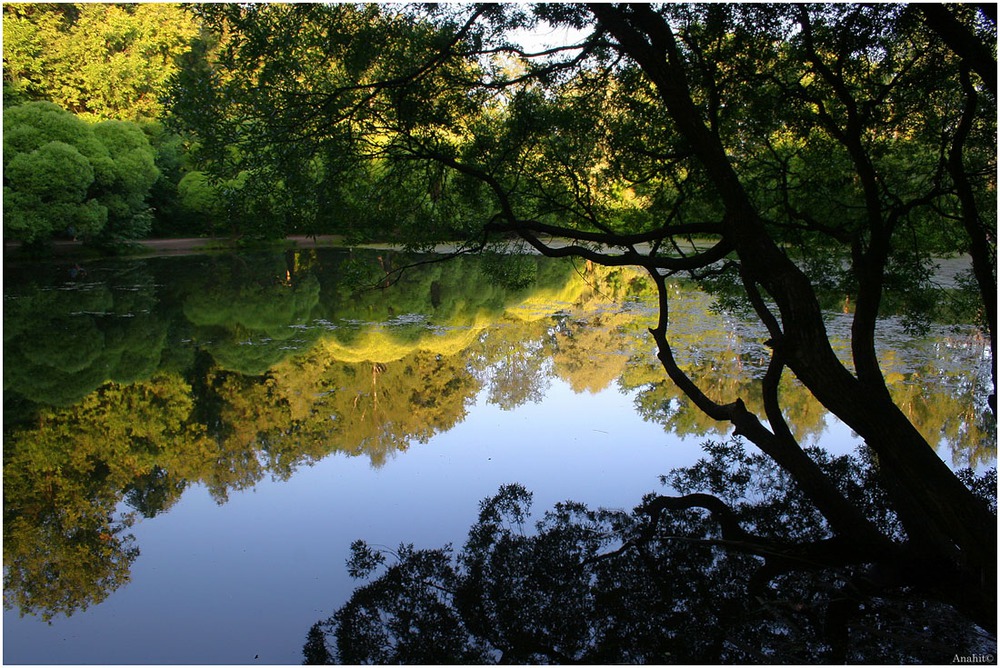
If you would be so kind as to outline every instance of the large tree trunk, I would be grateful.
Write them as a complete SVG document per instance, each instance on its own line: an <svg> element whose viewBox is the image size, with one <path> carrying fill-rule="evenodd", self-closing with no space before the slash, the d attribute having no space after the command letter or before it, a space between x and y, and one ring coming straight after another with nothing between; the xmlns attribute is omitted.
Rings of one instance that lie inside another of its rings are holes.
<svg viewBox="0 0 1000 668"><path fill-rule="evenodd" d="M968 70L964 67L961 73L962 84L966 97L966 103L948 155L948 170L952 177L960 203L963 224L969 237L969 252L972 259L973 270L982 298L990 340L993 390L989 400L990 407L995 417L997 412L997 290L995 270L996 262L996 230L988 227L979 215L976 199L965 168L964 151L965 142L972 129L978 104L978 95L969 77Z"/></svg>
<svg viewBox="0 0 1000 668"><path fill-rule="evenodd" d="M647 5L616 6L596 4L590 7L604 26L653 81L679 132L684 136L705 169L725 207L724 236L732 243L748 280L762 287L779 307L782 332L770 342L796 376L827 409L858 433L875 453L880 472L911 541L928 564L940 562L972 570L995 600L996 578L996 517L963 485L877 383L864 382L843 366L831 347L816 294L804 273L786 256L769 235L732 166L718 137L706 126L690 96L678 48L669 25ZM874 358L875 351L860 351Z"/></svg>

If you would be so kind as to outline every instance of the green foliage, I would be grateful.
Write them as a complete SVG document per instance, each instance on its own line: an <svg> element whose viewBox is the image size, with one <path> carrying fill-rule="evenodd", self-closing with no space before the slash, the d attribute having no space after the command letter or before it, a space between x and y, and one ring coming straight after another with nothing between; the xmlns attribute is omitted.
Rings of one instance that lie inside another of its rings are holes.
<svg viewBox="0 0 1000 668"><path fill-rule="evenodd" d="M350 119L351 108L364 102L366 87L405 71L412 61L442 45L441 32L430 24L379 10L375 7L309 5L240 7L232 5L199 7L199 15L220 39L213 69L194 67L179 73L175 83L173 111L181 122L197 130L201 141L200 158L215 183L246 178L236 200L226 201L227 215L238 230L255 236L278 236L285 233L343 233L354 239L405 240L425 242L451 236L488 214L481 201L463 197L453 179L439 168L393 160L386 142L392 135L372 127L366 118ZM412 127L430 122L441 131L455 134L460 123L453 106L463 99L466 112L473 112L473 101L435 84L415 84L391 92L391 103L398 121ZM305 97L315 97L324 113L310 112L299 103ZM353 87L343 97L325 95L338 87ZM367 146L356 143L362 132ZM412 41L394 39L405 33ZM438 100L429 109L423 101Z"/></svg>
<svg viewBox="0 0 1000 668"><path fill-rule="evenodd" d="M12 212L21 222L19 226L41 231L28 240L45 238L47 229L72 227L83 236L92 237L100 230L99 243L110 246L149 234L155 214L158 232L196 233L202 231L177 204L176 184L183 177L185 146L179 134L165 132L160 122L168 115L162 103L169 79L177 73L180 61L191 63L204 56L203 45L197 55L190 52L200 33L200 23L188 9L179 5L51 4L39 3L3 6L5 137L11 130L5 122L8 110L32 100L50 101L84 121L140 121L153 149L152 153L134 137L135 126L93 127L95 133L111 152L112 165L94 165L97 172L96 188L102 189L97 204L109 210L106 226L97 211L46 208L45 203L29 202L14 188ZM139 200L148 195L149 209ZM95 156L80 149L90 160Z"/></svg>
<svg viewBox="0 0 1000 668"><path fill-rule="evenodd" d="M150 217L146 198L159 173L154 164L154 151L140 128L134 124L120 121L106 121L92 126L49 102L33 102L4 110L4 231L9 237L31 243L45 242L55 235L66 231L72 236L105 243L142 237L148 232Z"/></svg>
<svg viewBox="0 0 1000 668"><path fill-rule="evenodd" d="M160 174L151 187L148 202L154 217L153 226L151 232L152 236L193 236L204 233L209 227L204 221L199 219L197 213L188 210L181 201L182 197L179 191L179 184L187 173L191 159L189 148L192 142L189 137L168 129L162 122L144 122L141 126L155 152L155 166Z"/></svg>
<svg viewBox="0 0 1000 668"><path fill-rule="evenodd" d="M151 222L151 213L146 202L151 187L158 177L159 172L155 165L155 154L141 128L135 124L122 121L104 121L94 126L94 134L108 150L111 166L104 174L98 174L97 180L102 187L98 200L108 209L108 223L101 235L103 241L110 242L142 238L148 234Z"/></svg>
<svg viewBox="0 0 1000 668"><path fill-rule="evenodd" d="M198 133L197 175L176 190L180 209L251 239L321 231L418 243L452 237L477 244L518 235L546 254L644 267L660 285L660 327L654 328L664 367L707 416L722 417L800 471L811 466L798 441L819 423L810 393L853 427L875 452L915 553L936 555L956 578L987 575L976 605L995 609L995 519L936 458L918 422L955 433L952 423L922 418L922 404L898 388L879 319L898 312L920 327L938 299L929 278L932 255L967 251L975 257L978 300L996 352L996 149L995 25L970 8L944 8L964 46L918 6L668 4L536 8L534 15L567 27L594 27L580 45L535 58L510 45L503 33L532 22L527 10L481 5L452 9L341 5L213 5L194 8L208 34L176 73L171 96L179 127ZM340 379L356 393L327 400L348 434L380 456L456 421L477 379L467 374L451 386L440 382L455 359L419 348L423 331L406 317L415 312L462 323L502 309L508 297L495 283L526 284L531 268L494 262L489 276L463 286L475 299L449 293L433 270L421 275L407 299L393 305L344 285L315 291L290 265L273 280L186 295L187 327L226 370L211 377L227 426L212 493L250 484L262 474L256 442L287 470L296 459L278 425L310 424L279 348L255 345L287 333L289 317L301 327L320 303L341 318L392 325L376 336L341 327L323 342L333 365L310 361L314 379ZM102 244L142 235L150 228L146 195L158 177L156 157L135 127L115 123L86 126L45 102L8 106L15 99L49 99L90 118L137 118L160 113L150 101L195 33L178 6L22 6L3 9L12 50L5 52L5 235L39 244L65 225ZM726 351L721 365L703 354L700 337L677 336L678 314L663 275L685 272L709 284L725 307L750 304L769 340L767 351ZM79 378L100 355L103 329L95 325L79 331L80 357L48 353L41 342L24 343L16 352L38 368L51 358L59 374L38 374L45 381ZM480 657L481 647L462 644L469 631L431 591L396 598L392 612L424 608L443 631L438 644L459 658ZM518 660L578 658L585 633L571 620L556 630L558 649L540 653L513 630L499 625L500 651ZM859 547L868 544L864 502L846 489L828 493L834 470L799 480L831 516L849 508ZM642 394L643 407L685 430L708 428L666 385ZM554 366L580 389L600 387L616 374L580 369L573 341L560 338ZM541 577L520 540L492 526L488 543L532 578ZM443 555L402 550L401 561L430 569L444 591L457 577ZM402 622L391 630L398 643L376 658L429 659ZM753 362L772 372L752 385L718 380L708 371ZM844 341L831 334L822 307L834 290L852 319ZM507 592L511 608L548 616L547 603L515 589ZM505 406L532 395L534 384L500 383L507 390L490 395ZM812 636L787 649L769 622L755 629L791 658ZM399 277L387 253L371 269L383 287ZM745 564L735 557L699 566L740 572ZM594 339L629 328L607 317ZM408 394L384 394L379 383L391 376ZM352 658L380 645L375 627ZM363 424L347 418L359 403L364 417L382 415ZM415 571L400 568L399 582L414 583ZM809 392L789 391L792 374ZM696 626L689 638L718 637ZM512 356L507 369L533 369ZM790 540L807 539L809 519ZM350 343L356 359L335 358ZM794 594L812 596L807 586L793 583ZM694 656L721 650L683 647ZM177 183L185 171L169 159ZM175 17L178 30L157 30ZM684 342L687 359L671 353ZM418 406L430 419L418 426Z"/></svg>
<svg viewBox="0 0 1000 668"><path fill-rule="evenodd" d="M91 162L100 162L107 158L107 149L101 145L94 135L88 124L54 104L45 102L33 102L4 110L4 167L19 154L37 150L50 141L59 141L75 147Z"/></svg>
<svg viewBox="0 0 1000 668"><path fill-rule="evenodd" d="M89 120L140 120L160 117L165 113L161 103L168 79L177 71L177 58L187 52L199 32L197 21L183 6L169 3L139 4L34 4L5 5L3 10L4 48L4 83L32 99L50 101Z"/></svg>
<svg viewBox="0 0 1000 668"><path fill-rule="evenodd" d="M21 153L12 158L5 171L6 180L11 186L4 185L4 209L5 235L31 243L48 238L68 228L73 228L80 234L91 236L100 231L106 223L107 213L95 199L87 199L88 189L94 181L94 171L90 162L75 148L60 141L52 141L29 153Z"/></svg>
<svg viewBox="0 0 1000 668"><path fill-rule="evenodd" d="M176 187L179 204L188 215L195 216L203 221L204 229L211 229L212 222L222 217L224 209L218 189L213 186L206 175L199 171L190 171L181 178Z"/></svg>

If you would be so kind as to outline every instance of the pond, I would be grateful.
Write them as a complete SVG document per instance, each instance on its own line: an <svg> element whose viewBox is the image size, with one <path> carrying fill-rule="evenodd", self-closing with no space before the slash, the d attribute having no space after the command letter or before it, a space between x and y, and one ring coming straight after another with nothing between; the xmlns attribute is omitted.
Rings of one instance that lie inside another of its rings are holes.
<svg viewBox="0 0 1000 668"><path fill-rule="evenodd" d="M308 628L344 604L356 585L344 568L354 539L385 546L462 544L482 500L513 481L532 491L537 510L571 498L594 507L632 509L647 492L662 490L659 475L699 459L704 441L726 439L727 429L703 416L662 376L647 329L656 321L649 285L638 272L536 258L439 258L382 251L317 249L82 262L6 263L4 293L4 663L299 663ZM894 318L880 324L888 382L899 403L952 467L995 466L995 432L982 416L989 377L989 347L970 327L937 326L913 336ZM763 332L733 314L715 312L711 297L681 282L674 283L671 332L683 365L721 399L743 396L766 362ZM860 445L856 436L787 378L781 388L796 437L834 453L850 453ZM828 325L837 350L846 354L849 315L831 310Z"/></svg>

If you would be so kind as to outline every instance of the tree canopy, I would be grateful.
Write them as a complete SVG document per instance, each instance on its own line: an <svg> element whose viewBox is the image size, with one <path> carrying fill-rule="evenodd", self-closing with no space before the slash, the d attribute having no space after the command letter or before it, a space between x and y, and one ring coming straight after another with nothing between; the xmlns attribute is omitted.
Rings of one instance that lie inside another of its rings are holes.
<svg viewBox="0 0 1000 668"><path fill-rule="evenodd" d="M91 125L50 102L30 102L4 110L4 232L7 237L28 242L46 241L57 232L105 241L140 238L148 233L151 217L146 198L159 173L155 163L155 153L142 130L131 122L110 120Z"/></svg>
<svg viewBox="0 0 1000 668"><path fill-rule="evenodd" d="M5 97L12 95L28 99L45 99L87 120L151 120L162 116L165 111L162 102L167 83L178 69L178 58L188 52L199 31L197 20L181 5L169 3L133 4L103 3L60 4L52 3L17 3L3 7Z"/></svg>
<svg viewBox="0 0 1000 668"><path fill-rule="evenodd" d="M98 249L111 249L111 242L144 237L151 232L192 234L212 231L214 221L205 221L178 201L177 185L191 168L189 162L195 151L190 135L182 128L166 128L170 113L164 103L169 80L183 67L194 68L212 46L203 40L199 19L181 4L49 3L18 3L3 6L3 33L4 134L22 134L20 124L28 121L24 113L13 109L28 102L49 102L76 120L93 127L109 121L126 121L128 125L109 126L99 132L104 143L114 135L134 135L125 145L123 136L111 142L112 157L124 171L114 181L104 181L99 168L95 186L112 189L100 204L111 211L112 221L95 240L85 233L100 225L101 211L81 209L77 193L84 176L65 171L71 167L49 147L12 167L4 160L5 206L8 199L17 202L5 219L5 236L30 243L34 251L53 237L61 237L70 225ZM136 153L139 128L150 143ZM49 183L52 192L40 193L38 185L28 182L29 176L40 183ZM6 226L6 218L17 216L19 225ZM157 169L150 172L150 159Z"/></svg>

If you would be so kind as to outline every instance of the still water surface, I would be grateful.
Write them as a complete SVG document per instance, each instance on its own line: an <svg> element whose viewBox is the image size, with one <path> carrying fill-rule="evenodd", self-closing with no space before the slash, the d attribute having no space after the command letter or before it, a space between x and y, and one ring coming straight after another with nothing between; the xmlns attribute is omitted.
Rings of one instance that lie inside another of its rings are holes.
<svg viewBox="0 0 1000 668"><path fill-rule="evenodd" d="M659 490L658 475L698 459L703 441L726 435L664 382L645 331L655 315L642 275L566 262L462 259L410 269L392 286L392 270L414 259L386 252L317 250L82 263L6 264L4 294L4 662L12 663L299 663L307 629L346 601L354 585L343 566L354 538L390 547L405 542L428 548L462 542L477 513L478 502L511 481L531 489L538 512L569 498L597 507L631 508L649 491ZM969 328L938 327L918 338L890 319L882 325L887 376L899 402L951 465L994 465L994 433L981 421L989 363L986 346ZM672 333L684 365L721 398L742 395L766 359L762 333L735 317L710 311L711 298L678 282L674 296ZM797 437L839 454L859 445L851 431L827 415L789 380L782 390ZM846 350L847 315L831 311L828 320L835 344ZM384 289L360 290L358 285L375 282Z"/></svg>

